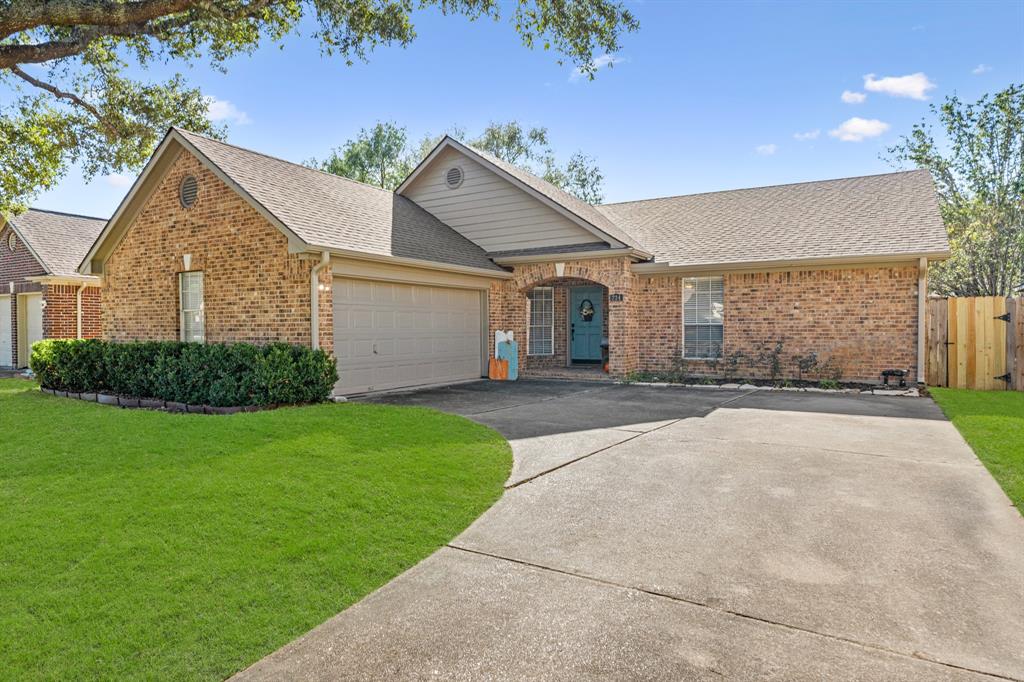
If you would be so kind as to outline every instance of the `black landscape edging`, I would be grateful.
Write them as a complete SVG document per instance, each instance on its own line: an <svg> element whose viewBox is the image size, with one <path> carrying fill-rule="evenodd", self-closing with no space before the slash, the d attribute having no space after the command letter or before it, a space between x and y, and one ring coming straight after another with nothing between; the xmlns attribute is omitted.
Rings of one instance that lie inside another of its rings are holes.
<svg viewBox="0 0 1024 682"><path fill-rule="evenodd" d="M217 415L227 415L245 412L253 412L277 409L283 405L274 404L263 406L257 405L235 406L227 406L223 407L204 405L194 405L178 402L144 398L131 398L112 394L88 392L78 393L62 391L40 387L41 392L52 396L68 398L129 409L142 409L182 413Z"/></svg>

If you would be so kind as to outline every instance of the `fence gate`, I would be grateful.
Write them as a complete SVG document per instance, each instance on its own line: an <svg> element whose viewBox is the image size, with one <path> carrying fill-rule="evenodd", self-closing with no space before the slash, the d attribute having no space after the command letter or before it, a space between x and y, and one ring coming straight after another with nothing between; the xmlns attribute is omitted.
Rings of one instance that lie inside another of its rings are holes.
<svg viewBox="0 0 1024 682"><path fill-rule="evenodd" d="M1019 351L1019 341L1016 329L1020 320L1021 301L999 297L952 297L947 299L933 298L928 301L926 325L926 380L929 385L982 390L1007 390L1015 378L1013 374L1024 367L1015 367L1014 357Z"/></svg>

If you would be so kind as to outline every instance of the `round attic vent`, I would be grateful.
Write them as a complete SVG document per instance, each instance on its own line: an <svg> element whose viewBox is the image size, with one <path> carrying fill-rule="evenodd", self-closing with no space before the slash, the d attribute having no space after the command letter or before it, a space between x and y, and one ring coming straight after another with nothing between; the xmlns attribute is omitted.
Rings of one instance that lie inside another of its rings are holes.
<svg viewBox="0 0 1024 682"><path fill-rule="evenodd" d="M15 235L12 231L8 236L8 240L7 241L9 250L13 252L16 250L17 240Z"/></svg>
<svg viewBox="0 0 1024 682"><path fill-rule="evenodd" d="M181 182L179 189L179 196L182 207L191 208L196 202L198 194L198 183L195 177L191 176L186 176Z"/></svg>
<svg viewBox="0 0 1024 682"><path fill-rule="evenodd" d="M459 167L452 167L447 170L445 177L446 184L449 189L456 189L462 184L464 177L463 170Z"/></svg>

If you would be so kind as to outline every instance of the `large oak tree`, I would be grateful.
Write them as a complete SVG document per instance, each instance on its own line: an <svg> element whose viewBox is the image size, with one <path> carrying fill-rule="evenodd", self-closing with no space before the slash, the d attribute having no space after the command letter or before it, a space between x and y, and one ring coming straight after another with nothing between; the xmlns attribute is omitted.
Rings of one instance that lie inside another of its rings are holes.
<svg viewBox="0 0 1024 682"><path fill-rule="evenodd" d="M266 42L280 42L303 27L305 35L318 42L325 56L338 56L347 63L364 59L379 45L408 45L416 36L413 13L431 7L445 14L498 21L502 9L508 11L510 22L526 46L551 49L589 75L594 75L596 53L617 51L622 33L637 29L636 19L616 0L520 0L512 6L493 0L122 0L0 0L0 83L15 95L0 102L0 212L20 209L39 191L53 186L73 162L81 163L87 177L139 168L169 126L176 125L221 137L226 131L210 122L207 97L179 73L163 83L130 77L130 67L145 67L152 63L193 64L204 62L214 68L226 70L230 57L250 53Z"/></svg>

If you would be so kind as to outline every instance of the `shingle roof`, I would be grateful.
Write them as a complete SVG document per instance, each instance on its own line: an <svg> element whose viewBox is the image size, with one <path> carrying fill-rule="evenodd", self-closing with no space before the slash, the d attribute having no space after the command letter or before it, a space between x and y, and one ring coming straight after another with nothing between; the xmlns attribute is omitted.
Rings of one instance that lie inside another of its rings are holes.
<svg viewBox="0 0 1024 682"><path fill-rule="evenodd" d="M76 275L78 266L106 224L106 219L83 216L38 209L30 209L24 213L9 220L41 261L48 274L63 276Z"/></svg>
<svg viewBox="0 0 1024 682"><path fill-rule="evenodd" d="M507 162L487 152L465 144L459 143L514 178L577 216L599 230L625 245L635 248L642 248L633 235L616 224L594 206L586 202L521 168Z"/></svg>
<svg viewBox="0 0 1024 682"><path fill-rule="evenodd" d="M410 200L393 192L221 142L181 129L174 129L187 141L297 236L311 246L354 251L376 255L401 257L502 271L487 256L483 250Z"/></svg>
<svg viewBox="0 0 1024 682"><path fill-rule="evenodd" d="M949 243L940 215L934 185L928 170L915 171L663 198L603 205L596 208L623 229L631 233L661 263L686 266L808 259L880 256L949 252Z"/></svg>

